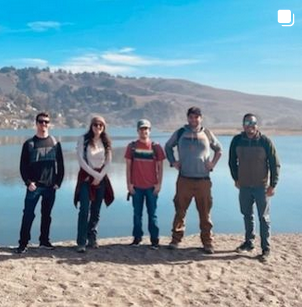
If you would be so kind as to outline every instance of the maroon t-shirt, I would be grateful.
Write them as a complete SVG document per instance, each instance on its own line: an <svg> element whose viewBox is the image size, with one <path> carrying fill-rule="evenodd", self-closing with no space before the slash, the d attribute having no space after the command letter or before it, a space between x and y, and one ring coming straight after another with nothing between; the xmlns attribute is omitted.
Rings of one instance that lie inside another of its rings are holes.
<svg viewBox="0 0 302 307"><path fill-rule="evenodd" d="M157 177L156 164L157 161L161 161L165 159L165 155L163 150L159 143L154 143L152 147L152 142L144 143L138 140L136 140L134 147L131 142L127 147L124 158L132 160L131 175L131 183L136 187L145 189L153 187L154 185L158 183Z"/></svg>

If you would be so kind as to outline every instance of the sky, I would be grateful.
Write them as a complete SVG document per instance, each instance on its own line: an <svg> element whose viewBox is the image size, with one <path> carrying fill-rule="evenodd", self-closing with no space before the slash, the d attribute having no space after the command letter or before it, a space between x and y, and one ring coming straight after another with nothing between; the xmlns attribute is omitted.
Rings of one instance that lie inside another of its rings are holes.
<svg viewBox="0 0 302 307"><path fill-rule="evenodd" d="M74 72L103 71L113 75L144 77L155 77L185 79L205 85L249 93L288 97L302 100L302 0L296 0L169 0L8 0L0 0L0 67L9 66L20 67L48 67L52 70L62 69ZM290 16L294 21L294 26L283 26L278 21L278 10L291 10Z"/></svg>

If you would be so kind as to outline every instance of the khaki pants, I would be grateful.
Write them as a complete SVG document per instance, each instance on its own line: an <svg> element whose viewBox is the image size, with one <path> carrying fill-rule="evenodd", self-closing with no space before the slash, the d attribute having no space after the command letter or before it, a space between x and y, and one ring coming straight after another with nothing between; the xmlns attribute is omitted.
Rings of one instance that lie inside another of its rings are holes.
<svg viewBox="0 0 302 307"><path fill-rule="evenodd" d="M213 226L210 217L210 212L212 205L211 187L212 185L211 180L186 178L179 176L177 180L176 187L176 194L174 198L175 210L175 215L173 225L172 234L172 238L173 242L178 243L181 241L184 235L185 227L185 218L186 212L188 208L193 197L195 198L196 206L199 214L200 224L200 234L201 240L204 246L210 246L212 243L212 234L211 230Z"/></svg>

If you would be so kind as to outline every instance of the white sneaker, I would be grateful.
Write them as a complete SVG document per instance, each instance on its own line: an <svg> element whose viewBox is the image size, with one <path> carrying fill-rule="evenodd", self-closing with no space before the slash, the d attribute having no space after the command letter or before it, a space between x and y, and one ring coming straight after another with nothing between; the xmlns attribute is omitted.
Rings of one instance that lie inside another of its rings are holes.
<svg viewBox="0 0 302 307"><path fill-rule="evenodd" d="M86 251L86 247L84 246L78 246L77 248L77 252L80 253L85 253Z"/></svg>

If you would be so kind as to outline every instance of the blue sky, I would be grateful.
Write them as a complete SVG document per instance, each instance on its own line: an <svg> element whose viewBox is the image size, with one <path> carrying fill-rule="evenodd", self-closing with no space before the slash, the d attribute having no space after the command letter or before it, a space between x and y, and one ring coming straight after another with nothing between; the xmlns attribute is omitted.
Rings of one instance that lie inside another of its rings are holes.
<svg viewBox="0 0 302 307"><path fill-rule="evenodd" d="M0 0L0 67L12 65L16 67L49 67L53 69L61 68L75 72L88 71L104 71L114 75L177 78L185 79L216 87L237 90L249 93L291 97L302 100L302 1L252 0L169 0L31 0ZM282 9L291 10L295 15L295 24L291 27L284 27L278 23L277 12Z"/></svg>

